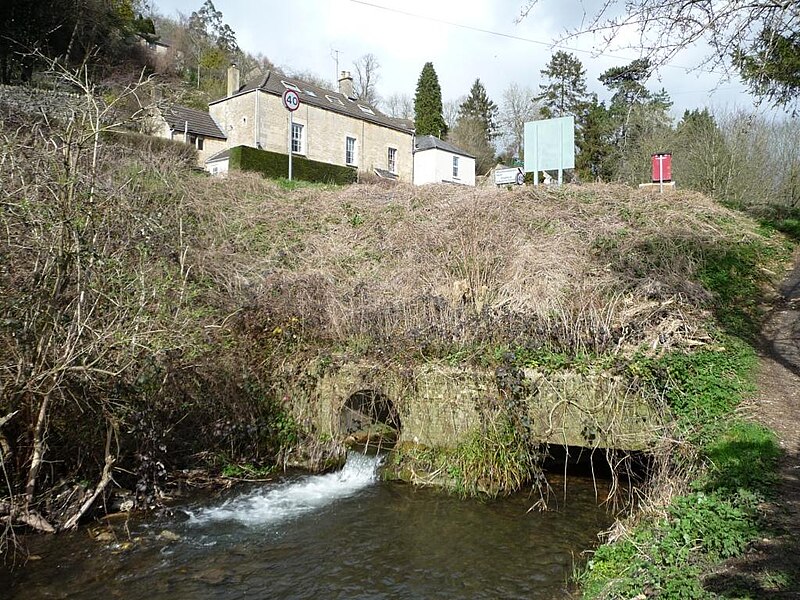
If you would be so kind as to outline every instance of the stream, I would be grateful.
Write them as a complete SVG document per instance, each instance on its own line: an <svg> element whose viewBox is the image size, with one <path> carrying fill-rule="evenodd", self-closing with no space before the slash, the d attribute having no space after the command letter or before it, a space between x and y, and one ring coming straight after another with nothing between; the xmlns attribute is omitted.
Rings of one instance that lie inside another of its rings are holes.
<svg viewBox="0 0 800 600"><path fill-rule="evenodd" d="M117 540L91 540L86 529L56 536L37 536L28 542L34 560L10 572L0 567L0 597L7 599L71 598L80 599L115 598L161 600L264 598L291 599L390 599L409 598L540 599L562 597L580 553L594 544L598 532L610 525L613 517L597 503L593 481L570 476L566 500L561 487L556 487L548 512L528 511L535 499L524 493L498 500L461 499L437 490L378 480L379 458L351 452L343 470L330 474L293 476L278 482L240 487L220 495L174 507L173 515L114 523Z"/></svg>

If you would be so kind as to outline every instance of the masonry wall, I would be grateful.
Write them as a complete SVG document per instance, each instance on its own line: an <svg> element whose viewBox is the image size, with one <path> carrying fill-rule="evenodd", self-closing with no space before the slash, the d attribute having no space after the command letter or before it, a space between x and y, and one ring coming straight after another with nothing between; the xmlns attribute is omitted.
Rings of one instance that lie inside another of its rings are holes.
<svg viewBox="0 0 800 600"><path fill-rule="evenodd" d="M388 399L399 413L402 425L399 442L440 448L454 447L464 442L480 427L482 410L488 399L499 397L495 374L490 370L451 367L441 364L420 365L412 370L395 368L363 362L355 362L328 369L316 380L316 386L309 386L309 380L301 378L283 392L292 399L292 410L299 421L313 424L319 433L332 438L340 437L339 417L349 397L364 390L371 390ZM663 425L660 414L651 406L642 392L631 390L628 381L618 376L561 372L547 375L527 368L521 388L529 391L523 401L531 423L530 434L534 442L593 448L610 448L626 450L643 450L656 438ZM318 364L310 363L298 372L313 374L322 370Z"/></svg>
<svg viewBox="0 0 800 600"><path fill-rule="evenodd" d="M256 137L256 125L257 121L256 104L264 98L265 94L261 93L251 92L228 98L224 101L214 103L209 105L209 113L212 118L227 137L227 147L235 147L241 145L256 147L259 139L266 140L263 131Z"/></svg>
<svg viewBox="0 0 800 600"><path fill-rule="evenodd" d="M412 134L399 131L306 104L302 104L293 116L294 122L304 126L303 155L309 159L347 167L345 150L346 136L356 138L356 158L354 166L360 171L371 172L376 168L388 170L388 157L389 147L397 150L396 173L401 181L413 182ZM252 147L261 145L262 149L283 153L288 153L289 117L280 97L262 92L255 91L213 104L209 107L210 114L228 137L228 146L246 145Z"/></svg>

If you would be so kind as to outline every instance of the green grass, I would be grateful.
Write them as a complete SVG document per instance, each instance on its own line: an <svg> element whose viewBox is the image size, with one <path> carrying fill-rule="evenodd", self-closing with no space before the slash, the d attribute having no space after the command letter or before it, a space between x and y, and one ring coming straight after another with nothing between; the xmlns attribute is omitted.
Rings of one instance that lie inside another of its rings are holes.
<svg viewBox="0 0 800 600"><path fill-rule="evenodd" d="M599 548L579 578L585 598L630 598L643 593L669 599L700 599L714 597L702 587L702 575L722 560L739 555L759 534L758 504L770 493L775 471L775 460L779 451L773 435L762 427L751 423L737 422L707 448L706 454L713 462L707 475L695 482L696 490L686 495L676 497L668 508L666 517L639 525L629 538Z"/></svg>
<svg viewBox="0 0 800 600"><path fill-rule="evenodd" d="M616 543L600 547L579 578L585 598L630 598L642 593L668 599L697 599L714 597L702 587L702 574L724 559L739 555L759 533L758 504L770 496L774 487L780 450L774 434L763 426L733 417L733 409L752 388L751 378L756 357L749 346L733 338L724 338L724 344L715 349L688 354L671 354L657 360L641 360L632 370L646 379L650 385L663 384L661 391L675 417L686 443L694 445L700 450L701 464L683 465L694 477L690 493L673 498L664 518L647 521L637 526L631 536Z"/></svg>

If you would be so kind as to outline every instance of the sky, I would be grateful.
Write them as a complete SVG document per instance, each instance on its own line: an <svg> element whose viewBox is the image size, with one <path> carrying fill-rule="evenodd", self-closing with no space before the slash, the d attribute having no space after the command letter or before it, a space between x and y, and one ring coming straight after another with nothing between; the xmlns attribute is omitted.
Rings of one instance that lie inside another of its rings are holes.
<svg viewBox="0 0 800 600"><path fill-rule="evenodd" d="M596 1L539 0L526 17L519 19L524 0L215 0L214 6L236 33L240 48L253 54L263 54L287 71L311 72L335 82L337 70L355 71L352 63L364 54L373 53L380 63L377 91L383 98L398 92L414 96L417 80L425 62L432 62L439 78L444 102L467 95L476 78L480 78L492 100L500 106L503 92L512 83L538 91L544 69L555 51L561 48L576 55L584 65L589 91L597 93L600 100L608 100L611 95L596 78L606 69L627 64L639 56L630 50L605 49L601 41L585 36L554 48L553 41L594 13L587 6ZM697 70L708 49L694 46L680 53L671 63L663 67L646 83L651 92L665 88L673 101L672 115L679 118L686 109L709 107L720 113L741 109L767 112L766 107L758 108L737 77L727 79L723 74ZM198 10L205 0L152 0L158 13L172 18Z"/></svg>

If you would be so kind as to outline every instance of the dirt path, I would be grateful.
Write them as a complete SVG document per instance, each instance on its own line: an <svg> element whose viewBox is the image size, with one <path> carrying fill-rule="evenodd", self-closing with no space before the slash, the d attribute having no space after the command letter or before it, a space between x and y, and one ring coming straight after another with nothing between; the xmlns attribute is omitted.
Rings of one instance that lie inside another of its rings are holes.
<svg viewBox="0 0 800 600"><path fill-rule="evenodd" d="M753 417L775 431L779 437L784 454L780 462L780 478L777 498L766 507L766 518L771 534L757 543L753 549L744 556L728 563L725 568L708 580L707 584L724 598L773 599L800 599L800 259L780 290L780 296L776 302L762 331L757 396L749 411Z"/></svg>

